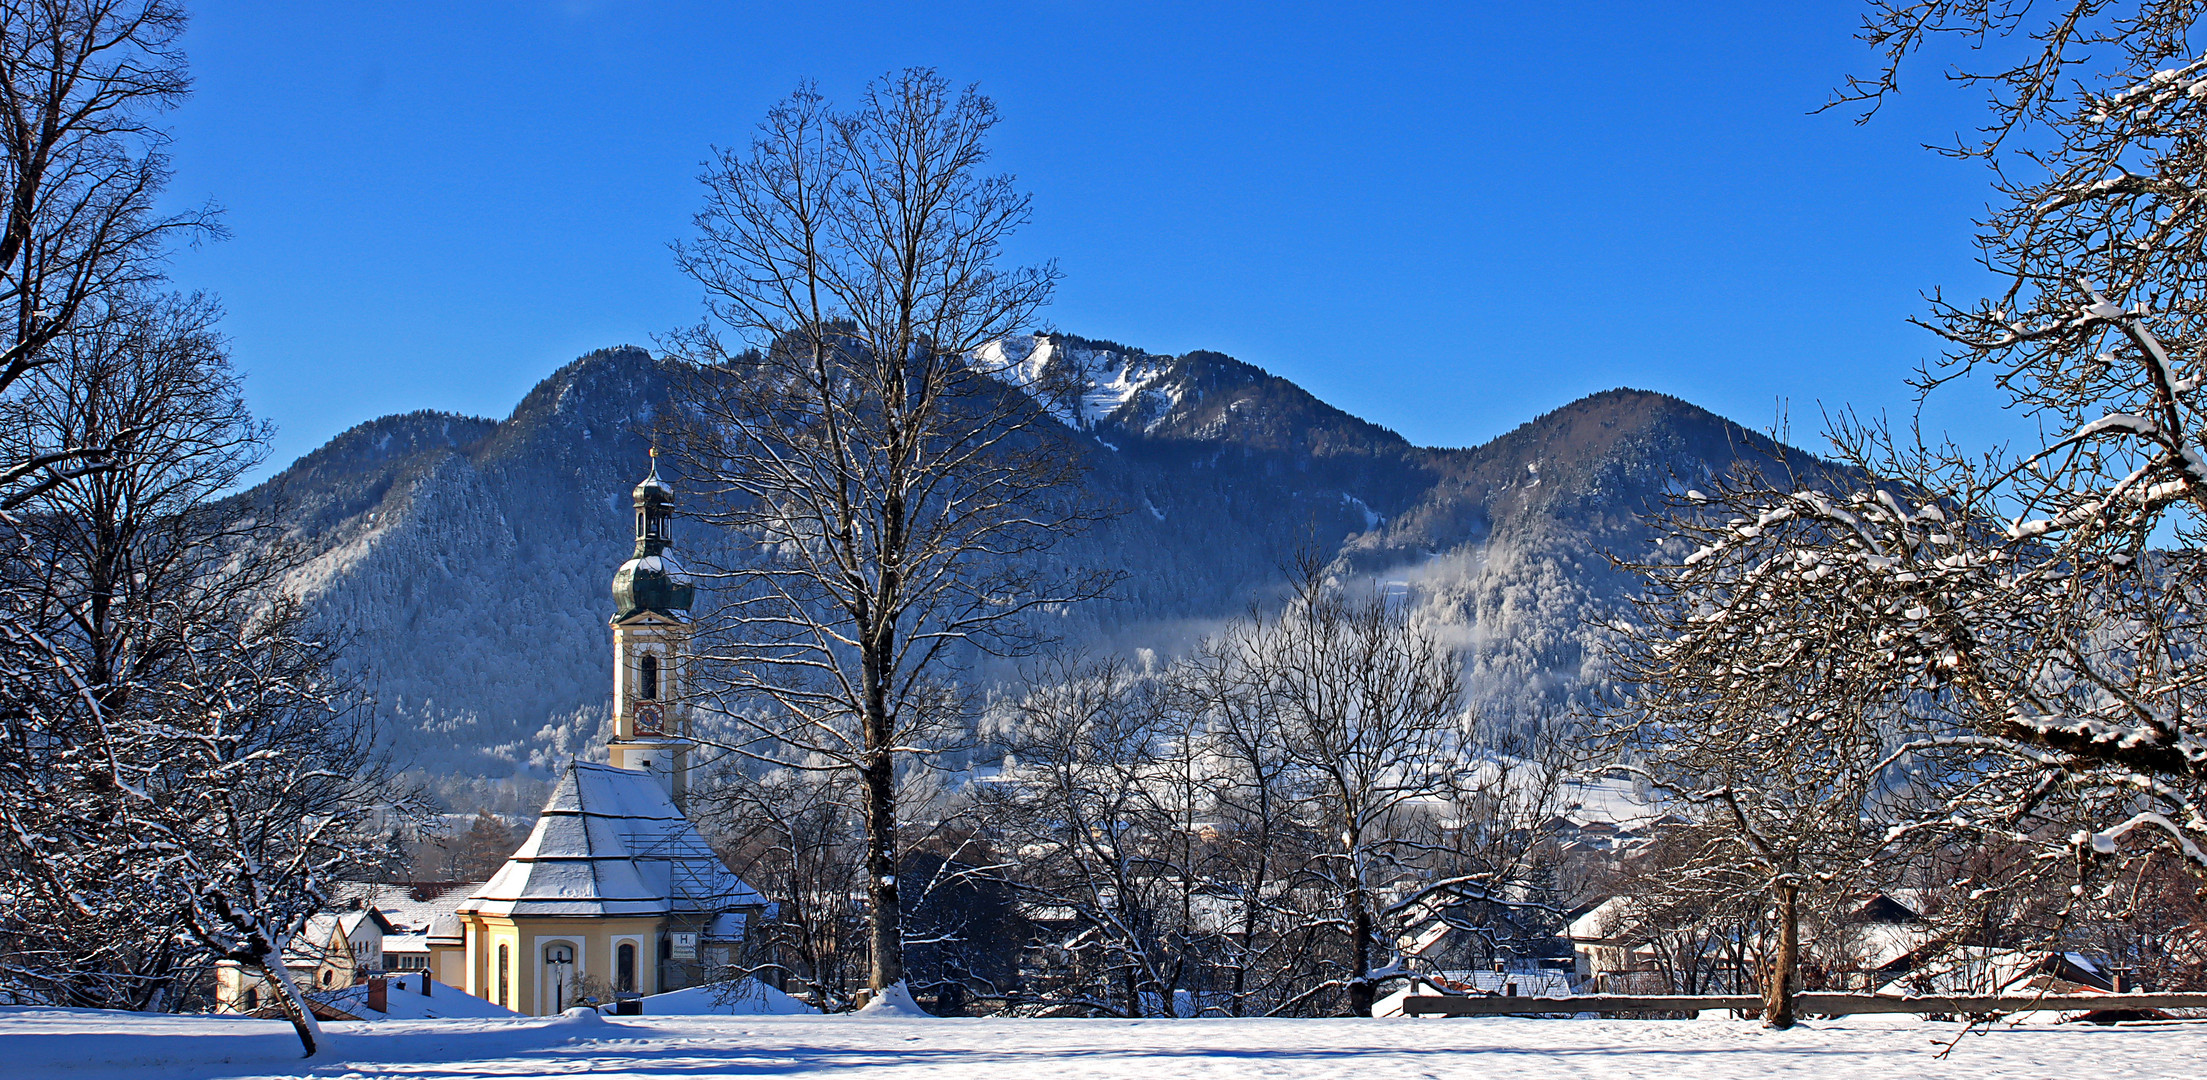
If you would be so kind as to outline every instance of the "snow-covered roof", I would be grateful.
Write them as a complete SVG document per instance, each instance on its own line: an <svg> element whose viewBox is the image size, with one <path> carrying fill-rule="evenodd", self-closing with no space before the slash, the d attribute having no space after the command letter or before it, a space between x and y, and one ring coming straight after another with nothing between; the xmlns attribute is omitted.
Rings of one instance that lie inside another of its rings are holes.
<svg viewBox="0 0 2207 1080"><path fill-rule="evenodd" d="M384 1010L369 1009L369 988L365 983L310 995L328 1009L362 1020L455 1018L470 1019L516 1017L517 1013L447 984L430 979L426 973L415 972L388 977Z"/></svg>
<svg viewBox="0 0 2207 1080"><path fill-rule="evenodd" d="M1962 947L1878 988L1880 995L1941 994L1990 994L2031 991L2060 993L2110 989L2108 982L2092 959L2078 952L2054 953Z"/></svg>
<svg viewBox="0 0 2207 1080"><path fill-rule="evenodd" d="M284 951L286 963L291 966L316 965L333 956L349 954L349 942L342 933L342 924L339 916L333 913L320 913L310 917L298 933L289 940Z"/></svg>
<svg viewBox="0 0 2207 1080"><path fill-rule="evenodd" d="M395 923L371 907L344 912L338 917L349 941L357 942L368 936L379 937L395 928Z"/></svg>
<svg viewBox="0 0 2207 1080"><path fill-rule="evenodd" d="M1568 977L1558 970L1536 970L1489 971L1453 970L1441 973L1439 977L1423 976L1411 979L1404 985L1374 1003L1372 1015L1376 1017L1396 1017L1406 1015L1403 1010L1405 999L1411 996L1440 993L1549 998L1575 996Z"/></svg>
<svg viewBox="0 0 2207 1080"><path fill-rule="evenodd" d="M451 915L464 900L478 889L484 881L467 882L402 882L398 883L340 882L333 891L332 899L341 909L355 900L376 910L401 932L419 932L429 929L439 917ZM455 922L452 936L458 937L458 928Z"/></svg>
<svg viewBox="0 0 2207 1080"><path fill-rule="evenodd" d="M1567 923L1563 936L1575 942L1600 943L1611 941L1630 917L1632 905L1628 897L1612 896Z"/></svg>
<svg viewBox="0 0 2207 1080"><path fill-rule="evenodd" d="M455 912L445 912L432 920L424 936L432 944L442 943L459 944L464 940L464 929Z"/></svg>
<svg viewBox="0 0 2207 1080"><path fill-rule="evenodd" d="M498 873L460 905L459 911L508 916L572 916L651 915L678 912L710 913L765 903L761 896L729 871L650 773L572 761L554 788L529 838Z"/></svg>

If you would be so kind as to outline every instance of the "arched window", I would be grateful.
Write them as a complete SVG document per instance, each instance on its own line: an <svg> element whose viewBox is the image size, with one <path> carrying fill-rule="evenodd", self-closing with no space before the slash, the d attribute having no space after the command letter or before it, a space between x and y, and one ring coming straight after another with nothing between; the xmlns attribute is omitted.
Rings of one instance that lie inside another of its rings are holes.
<svg viewBox="0 0 2207 1080"><path fill-rule="evenodd" d="M659 679L660 673L659 660L655 655L645 654L640 661L640 678L639 697L644 700L656 700L659 695Z"/></svg>
<svg viewBox="0 0 2207 1080"><path fill-rule="evenodd" d="M637 950L634 943L621 943L617 949L617 990L621 992L635 992L637 988L636 971Z"/></svg>
<svg viewBox="0 0 2207 1080"><path fill-rule="evenodd" d="M258 1011L261 1005L260 992L257 986L247 988L245 998L246 1011L251 1012Z"/></svg>
<svg viewBox="0 0 2207 1080"><path fill-rule="evenodd" d="M510 953L508 945L501 943L498 947L497 1002L500 1006L509 1006L510 964Z"/></svg>

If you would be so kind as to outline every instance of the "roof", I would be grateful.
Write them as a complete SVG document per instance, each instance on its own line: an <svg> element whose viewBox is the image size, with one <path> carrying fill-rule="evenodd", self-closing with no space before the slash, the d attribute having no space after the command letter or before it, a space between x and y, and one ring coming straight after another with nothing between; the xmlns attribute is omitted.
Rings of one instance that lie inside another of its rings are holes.
<svg viewBox="0 0 2207 1080"><path fill-rule="evenodd" d="M368 1009L369 987L364 983L310 995L313 1000L331 1013L358 1020L462 1018L505 1018L519 1015L511 1010L467 993L463 990L431 979L421 971L388 977L384 1010Z"/></svg>
<svg viewBox="0 0 2207 1080"><path fill-rule="evenodd" d="M765 903L762 896L726 869L691 821L682 815L652 774L591 763L570 762L551 794L530 836L499 872L458 907L459 911L506 916L601 916L666 914L672 912L713 913Z"/></svg>
<svg viewBox="0 0 2207 1080"><path fill-rule="evenodd" d="M377 931L379 935L393 932L398 928L391 920L373 907L367 907L362 909L343 912L339 915L339 920L346 933L348 940L360 940L364 933L364 927L371 927Z"/></svg>
<svg viewBox="0 0 2207 1080"><path fill-rule="evenodd" d="M333 956L349 956L350 943L338 914L324 912L313 915L287 943L284 952L286 965L317 965Z"/></svg>
<svg viewBox="0 0 2207 1080"><path fill-rule="evenodd" d="M398 933L417 933L430 929L440 916L450 916L464 900L483 885L483 881L461 882L426 881L386 883L366 882L340 882L332 892L332 901L342 907L355 900L377 911Z"/></svg>
<svg viewBox="0 0 2207 1080"><path fill-rule="evenodd" d="M619 566L613 579L612 590L616 605L615 621L625 620L641 612L653 612L677 618L694 605L695 587L687 571L670 555L661 550L640 551Z"/></svg>
<svg viewBox="0 0 2207 1080"><path fill-rule="evenodd" d="M2111 989L2111 985L2092 959L2076 952L2056 953L1971 947L1954 950L1879 988L1878 994L1992 994L2029 991L2060 993Z"/></svg>
<svg viewBox="0 0 2207 1080"><path fill-rule="evenodd" d="M437 916L430 924L424 935L430 944L461 944L464 939L464 928L454 912L447 912Z"/></svg>
<svg viewBox="0 0 2207 1080"><path fill-rule="evenodd" d="M1632 903L1624 896L1612 896L1599 903L1582 909L1579 914L1569 920L1563 934L1568 940L1585 943L1622 943L1617 936L1632 914Z"/></svg>

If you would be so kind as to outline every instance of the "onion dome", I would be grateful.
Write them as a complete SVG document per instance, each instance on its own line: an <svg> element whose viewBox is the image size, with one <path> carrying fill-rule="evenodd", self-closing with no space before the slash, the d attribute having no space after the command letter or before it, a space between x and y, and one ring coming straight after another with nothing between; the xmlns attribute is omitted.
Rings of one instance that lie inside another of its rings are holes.
<svg viewBox="0 0 2207 1080"><path fill-rule="evenodd" d="M615 622L643 612L654 612L674 618L685 618L694 601L694 587L688 575L668 552L672 545L670 525L674 506L674 489L656 475L656 447L650 474L632 490L635 513L636 543L631 558L618 567L611 586L616 605Z"/></svg>

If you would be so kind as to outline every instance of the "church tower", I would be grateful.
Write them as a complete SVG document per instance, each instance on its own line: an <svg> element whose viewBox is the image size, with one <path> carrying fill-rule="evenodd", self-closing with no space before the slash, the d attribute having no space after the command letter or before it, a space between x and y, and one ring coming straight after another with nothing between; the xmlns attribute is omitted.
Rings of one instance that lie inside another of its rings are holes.
<svg viewBox="0 0 2207 1080"><path fill-rule="evenodd" d="M610 745L612 766L654 774L677 807L685 806L692 746L686 704L689 680L686 649L695 587L669 553L675 490L657 476L655 447L651 472L633 491L635 546L631 557L619 567L611 583L616 610L611 622L614 650L614 735Z"/></svg>

